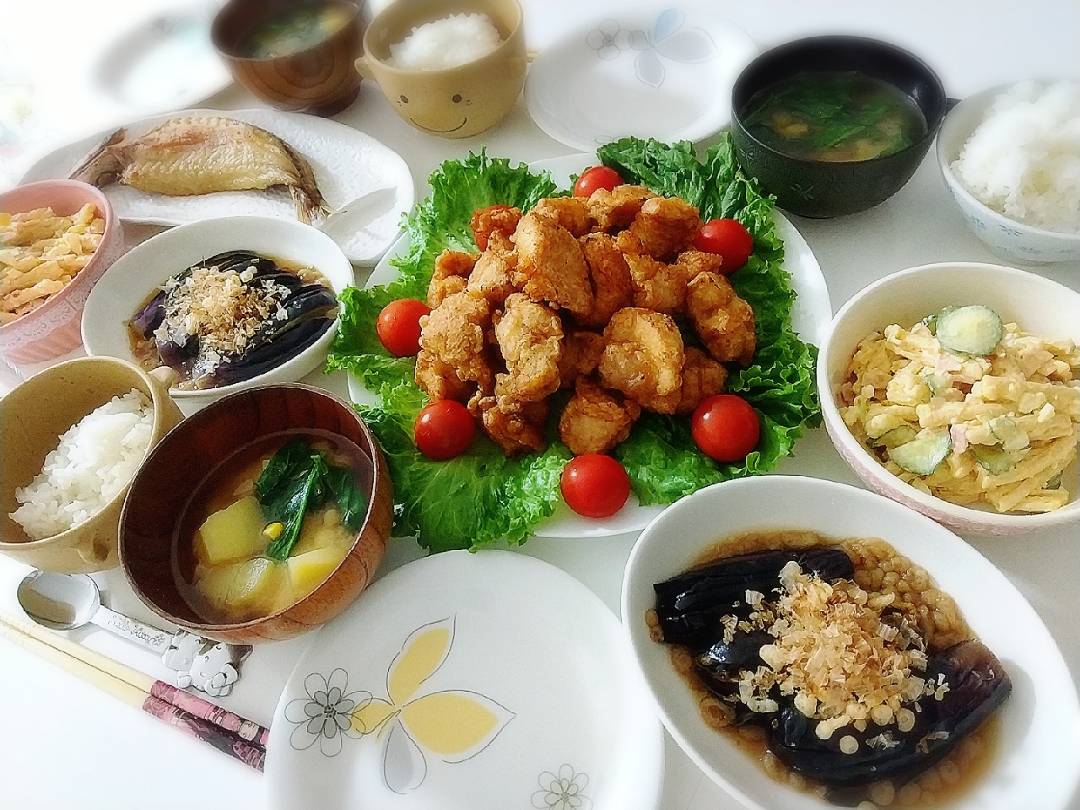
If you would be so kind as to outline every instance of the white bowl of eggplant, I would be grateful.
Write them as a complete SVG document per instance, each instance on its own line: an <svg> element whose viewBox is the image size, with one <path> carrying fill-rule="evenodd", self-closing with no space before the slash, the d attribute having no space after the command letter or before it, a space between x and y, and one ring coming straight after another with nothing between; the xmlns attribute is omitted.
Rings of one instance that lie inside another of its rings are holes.
<svg viewBox="0 0 1080 810"><path fill-rule="evenodd" d="M934 519L959 533L984 536L1019 537L1042 529L1080 523L1077 451L1080 425L1080 293L1034 273L995 264L948 262L905 269L883 278L856 294L835 314L820 350L817 374L824 423L836 449L867 486Z"/></svg>
<svg viewBox="0 0 1080 810"><path fill-rule="evenodd" d="M629 643L665 726L682 749L712 779L750 810L822 810L833 807L935 807L941 810L1063 810L1071 804L1080 776L1080 704L1075 683L1048 629L1014 585L981 554L949 530L909 508L857 487L812 478L772 475L725 482L704 488L668 508L643 531L630 554L623 579L622 618Z"/></svg>
<svg viewBox="0 0 1080 810"><path fill-rule="evenodd" d="M131 250L110 267L88 298L81 325L86 353L129 359L169 384L171 396L187 415L232 392L256 385L297 381L323 364L337 329L338 295L355 281L352 265L338 246L324 234L309 225L265 217L224 217L180 226L157 235Z"/></svg>

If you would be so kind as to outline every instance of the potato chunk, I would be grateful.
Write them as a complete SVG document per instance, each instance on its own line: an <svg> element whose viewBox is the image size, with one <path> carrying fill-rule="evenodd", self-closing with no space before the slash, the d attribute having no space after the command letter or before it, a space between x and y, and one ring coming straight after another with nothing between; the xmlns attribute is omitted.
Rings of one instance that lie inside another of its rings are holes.
<svg viewBox="0 0 1080 810"><path fill-rule="evenodd" d="M236 617L248 616L261 613L271 604L282 585L282 566L267 557L255 557L239 562L210 568L199 581L198 587L207 602L215 608Z"/></svg>
<svg viewBox="0 0 1080 810"><path fill-rule="evenodd" d="M195 552L198 560L211 565L255 556L263 551L267 543L261 532L266 523L260 506L253 494L240 499L226 508L211 514L199 528L196 535Z"/></svg>

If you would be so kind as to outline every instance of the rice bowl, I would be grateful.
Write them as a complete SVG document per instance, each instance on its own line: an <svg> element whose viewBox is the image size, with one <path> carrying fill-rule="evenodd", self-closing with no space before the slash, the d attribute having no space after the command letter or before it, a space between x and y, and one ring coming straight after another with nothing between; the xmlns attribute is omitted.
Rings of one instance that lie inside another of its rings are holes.
<svg viewBox="0 0 1080 810"><path fill-rule="evenodd" d="M982 122L986 111L1011 85L1002 85L975 94L964 99L948 113L936 139L936 155L939 169L966 225L996 255L1011 262L1022 262L1032 264L1075 261L1080 260L1080 232L1053 231L1013 219L983 203L962 184L953 168L970 136Z"/></svg>
<svg viewBox="0 0 1080 810"><path fill-rule="evenodd" d="M1066 81L1046 83L1024 81L1007 88L994 99L951 167L962 185L981 202L1001 214L1024 224L1056 232L1080 233L1080 82Z"/></svg>

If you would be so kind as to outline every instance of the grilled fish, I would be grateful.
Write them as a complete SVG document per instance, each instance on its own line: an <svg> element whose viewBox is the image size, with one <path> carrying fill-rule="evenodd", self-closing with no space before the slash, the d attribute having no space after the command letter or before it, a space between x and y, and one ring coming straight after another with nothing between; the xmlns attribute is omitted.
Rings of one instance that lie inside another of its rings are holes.
<svg viewBox="0 0 1080 810"><path fill-rule="evenodd" d="M223 191L263 190L276 186L286 186L293 200L298 219L306 223L327 214L328 210L309 163L286 143L268 131L226 116L172 117L137 138L129 139L124 128L117 130L70 173L71 177L100 187L115 182L146 192L174 196L187 196Z"/></svg>

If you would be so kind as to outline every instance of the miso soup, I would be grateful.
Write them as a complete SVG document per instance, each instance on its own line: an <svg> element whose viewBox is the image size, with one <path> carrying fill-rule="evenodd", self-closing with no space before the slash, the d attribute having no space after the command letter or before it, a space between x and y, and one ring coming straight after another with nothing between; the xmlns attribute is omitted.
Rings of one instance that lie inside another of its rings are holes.
<svg viewBox="0 0 1080 810"><path fill-rule="evenodd" d="M236 623L278 613L306 596L330 576L350 551L366 513L373 476L368 458L357 448L324 431L314 430L269 436L240 451L217 468L198 489L181 520L174 564L180 590L188 604L206 621Z"/></svg>
<svg viewBox="0 0 1080 810"><path fill-rule="evenodd" d="M834 162L850 162L867 160L896 153L919 141L927 132L926 120L916 102L900 89L882 80L854 71L847 72L833 71L809 72L805 71L779 81L756 93L747 103L744 116L745 127L750 134L773 149L795 158Z"/></svg>
<svg viewBox="0 0 1080 810"><path fill-rule="evenodd" d="M348 24L353 14L343 3L309 3L297 5L275 13L256 25L242 41L237 50L239 56L260 59L284 56L310 48L336 33Z"/></svg>

